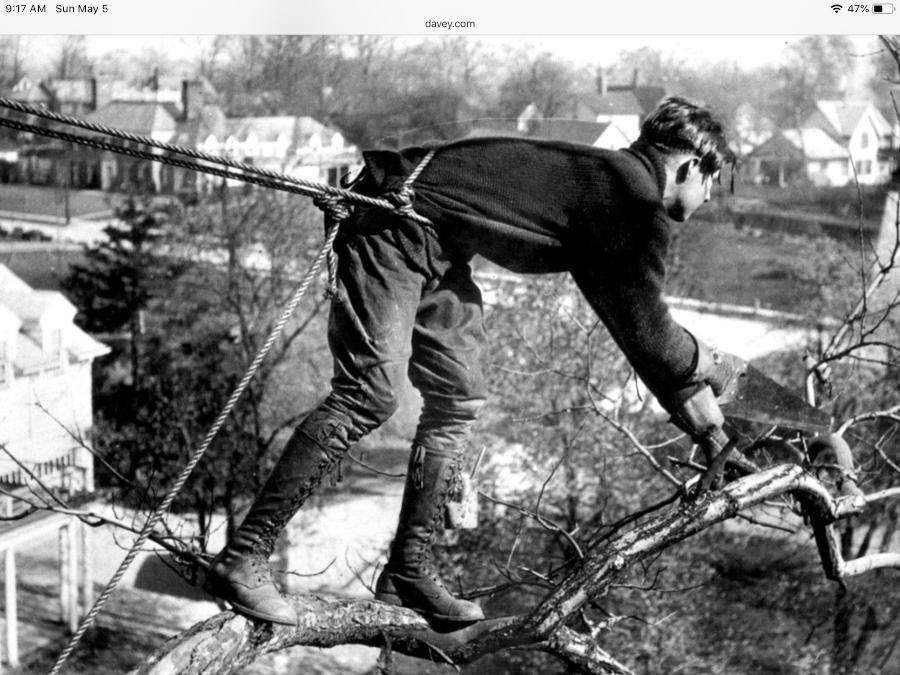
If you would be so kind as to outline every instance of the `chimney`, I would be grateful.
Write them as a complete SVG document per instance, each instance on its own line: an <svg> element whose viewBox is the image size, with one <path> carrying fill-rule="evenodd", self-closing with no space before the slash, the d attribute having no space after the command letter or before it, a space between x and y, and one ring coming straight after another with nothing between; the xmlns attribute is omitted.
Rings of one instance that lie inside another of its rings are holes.
<svg viewBox="0 0 900 675"><path fill-rule="evenodd" d="M95 111L99 108L98 91L98 82L96 77L92 76L89 81L90 93L90 99L89 108L91 112Z"/></svg>
<svg viewBox="0 0 900 675"><path fill-rule="evenodd" d="M602 69L599 69L596 81L597 86L597 90L600 96L606 96L608 92L608 80L606 75Z"/></svg>
<svg viewBox="0 0 900 675"><path fill-rule="evenodd" d="M196 80L192 81L188 80L182 80L182 121L189 121L195 119L199 116L202 103L202 94L200 82Z"/></svg>
<svg viewBox="0 0 900 675"><path fill-rule="evenodd" d="M640 68L635 68L633 72L632 89L636 89L639 85L640 81Z"/></svg>

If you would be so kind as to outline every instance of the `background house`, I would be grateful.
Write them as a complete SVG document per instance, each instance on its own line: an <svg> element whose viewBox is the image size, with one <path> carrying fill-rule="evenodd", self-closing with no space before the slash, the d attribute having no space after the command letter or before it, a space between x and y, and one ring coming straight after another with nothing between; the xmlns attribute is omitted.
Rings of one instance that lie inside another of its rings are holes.
<svg viewBox="0 0 900 675"><path fill-rule="evenodd" d="M164 176L163 165L110 152L87 151L77 153L85 167L86 182L72 181L80 187L99 188L107 191L123 189L127 184L151 187L157 193L172 185L172 170L166 171ZM87 117L88 121L164 142L171 142L176 134L178 112L169 104L146 101L113 101Z"/></svg>
<svg viewBox="0 0 900 675"><path fill-rule="evenodd" d="M797 180L807 180L818 186L843 186L856 180L863 185L876 185L888 182L896 165L897 142L894 130L873 104L865 102L819 101L813 114L798 128L777 131L748 154L750 172L756 182L781 185Z"/></svg>
<svg viewBox="0 0 900 675"><path fill-rule="evenodd" d="M81 331L73 322L76 308L59 292L34 290L4 265L0 265L0 405L0 440L9 451L50 485L68 487L71 491L92 490L93 465L91 456L71 436L69 429L89 430L92 424L91 366L94 359L109 352L108 348ZM4 455L0 460L0 482L8 486L24 485L29 477L20 466Z"/></svg>
<svg viewBox="0 0 900 675"><path fill-rule="evenodd" d="M0 129L0 182L10 182L17 180L38 184L61 184L65 179L65 172L69 170L70 157L65 144L56 140ZM99 97L98 81L94 78L84 79L57 79L35 80L23 75L12 87L1 93L4 97L34 106L69 115L84 116L97 109Z"/></svg>
<svg viewBox="0 0 900 675"><path fill-rule="evenodd" d="M625 136L629 144L638 139L641 124L646 117L666 95L665 87L654 85L644 85L640 83L640 71L635 69L631 84L615 85L609 83L607 75L602 71L598 72L596 92L580 98L576 104L574 118L581 120L589 120L597 122L614 124Z"/></svg>
<svg viewBox="0 0 900 675"><path fill-rule="evenodd" d="M5 496L0 500L0 512L6 516L23 516L0 524L0 552L4 560L5 660L13 666L18 663L17 593L16 550L47 538L58 538L60 579L59 584L60 616L74 631L81 613L89 605L93 591L86 557L85 525L69 514L38 510L29 514L25 509L26 502L40 503L44 488L53 489L62 500L77 500L93 491L93 456L77 439L79 434L88 433L93 423L91 362L110 350L73 325L76 309L59 292L34 290L6 267L0 264L0 447L0 485ZM12 494L25 500L12 499Z"/></svg>
<svg viewBox="0 0 900 675"><path fill-rule="evenodd" d="M609 149L618 149L629 146L630 142L626 135L614 124L583 120L551 118L544 118L535 104L531 103L523 111L516 120L497 119L489 120L479 120L474 124L461 126L459 137L471 138L497 136L533 138L567 142Z"/></svg>
<svg viewBox="0 0 900 675"><path fill-rule="evenodd" d="M346 143L344 136L337 130L329 127L308 116L257 116L225 119L225 129L218 134L210 133L198 144L198 148L207 153L224 156L249 164L284 173L299 178L336 185L340 177L350 172L352 168L359 164L359 153L356 146ZM210 185L216 181L215 177L203 176Z"/></svg>
<svg viewBox="0 0 900 675"><path fill-rule="evenodd" d="M182 81L180 91L161 88L158 76L146 88L134 89L108 86L112 100L98 105L97 85L93 80L85 83L57 81L58 91L46 84L23 80L13 98L82 116L88 121L135 134L260 166L310 180L336 185L339 178L360 163L357 147L346 143L341 133L308 116L227 117L208 82L202 79ZM14 158L15 170L6 172L29 184L68 186L78 189L121 191L138 188L158 193L194 192L208 190L221 182L216 178L116 153L97 150L46 139L22 136ZM54 90L65 94L66 98L54 98ZM91 103L85 103L86 92L92 93Z"/></svg>

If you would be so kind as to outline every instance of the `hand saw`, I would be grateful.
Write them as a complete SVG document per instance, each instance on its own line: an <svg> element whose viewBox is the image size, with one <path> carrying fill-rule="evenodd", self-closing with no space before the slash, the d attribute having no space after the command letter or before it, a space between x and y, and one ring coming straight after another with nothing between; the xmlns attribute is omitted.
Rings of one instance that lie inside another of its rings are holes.
<svg viewBox="0 0 900 675"><path fill-rule="evenodd" d="M832 420L830 415L810 405L804 400L748 364L734 379L718 399L719 407L726 420L749 422L799 431L827 434L831 432ZM699 495L720 484L722 473L736 443L721 427L712 427L700 442L707 456L708 468L699 481Z"/></svg>
<svg viewBox="0 0 900 675"><path fill-rule="evenodd" d="M746 369L740 373L719 398L720 407L725 417L750 422L760 423L783 428L820 434L831 432L832 420L830 415L823 411L810 405L803 399L765 375L753 366L747 365Z"/></svg>

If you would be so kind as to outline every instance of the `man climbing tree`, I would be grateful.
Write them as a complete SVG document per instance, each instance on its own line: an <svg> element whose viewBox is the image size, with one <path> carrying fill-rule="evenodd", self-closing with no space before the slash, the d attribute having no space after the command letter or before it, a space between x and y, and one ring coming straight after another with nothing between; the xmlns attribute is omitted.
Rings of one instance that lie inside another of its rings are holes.
<svg viewBox="0 0 900 675"><path fill-rule="evenodd" d="M373 208L358 207L342 225L337 241L337 292L330 319L329 342L335 360L330 392L295 430L272 473L243 522L211 565L205 588L247 615L275 623L295 624L295 611L277 591L268 562L276 540L289 520L355 442L387 420L398 407L396 391L406 372L424 401L413 445L397 530L386 565L376 584L376 600L414 609L429 618L466 623L484 618L479 605L453 596L442 583L431 561L431 542L459 471L470 432L486 394L478 359L485 334L480 293L471 276L469 262L475 253L518 273L548 273L568 271L644 382L691 437L702 438L721 416L715 399L742 364L702 344L672 319L662 297L671 220L683 222L706 201L723 164L731 159L722 127L708 110L679 97L663 101L645 120L638 141L626 150L610 151L562 143L513 138L485 138L455 142L435 148L368 152L354 190L407 206L433 223L432 227Z"/></svg>

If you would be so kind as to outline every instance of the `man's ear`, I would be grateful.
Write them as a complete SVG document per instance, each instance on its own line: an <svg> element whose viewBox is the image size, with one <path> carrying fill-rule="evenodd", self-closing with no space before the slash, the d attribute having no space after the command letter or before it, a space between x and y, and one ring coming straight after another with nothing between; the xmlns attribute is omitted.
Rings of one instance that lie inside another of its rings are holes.
<svg viewBox="0 0 900 675"><path fill-rule="evenodd" d="M691 158L681 163L677 168L675 174L676 180L676 184L680 184L687 180L691 176L694 171L698 171L700 162L699 158L695 157L691 157Z"/></svg>

